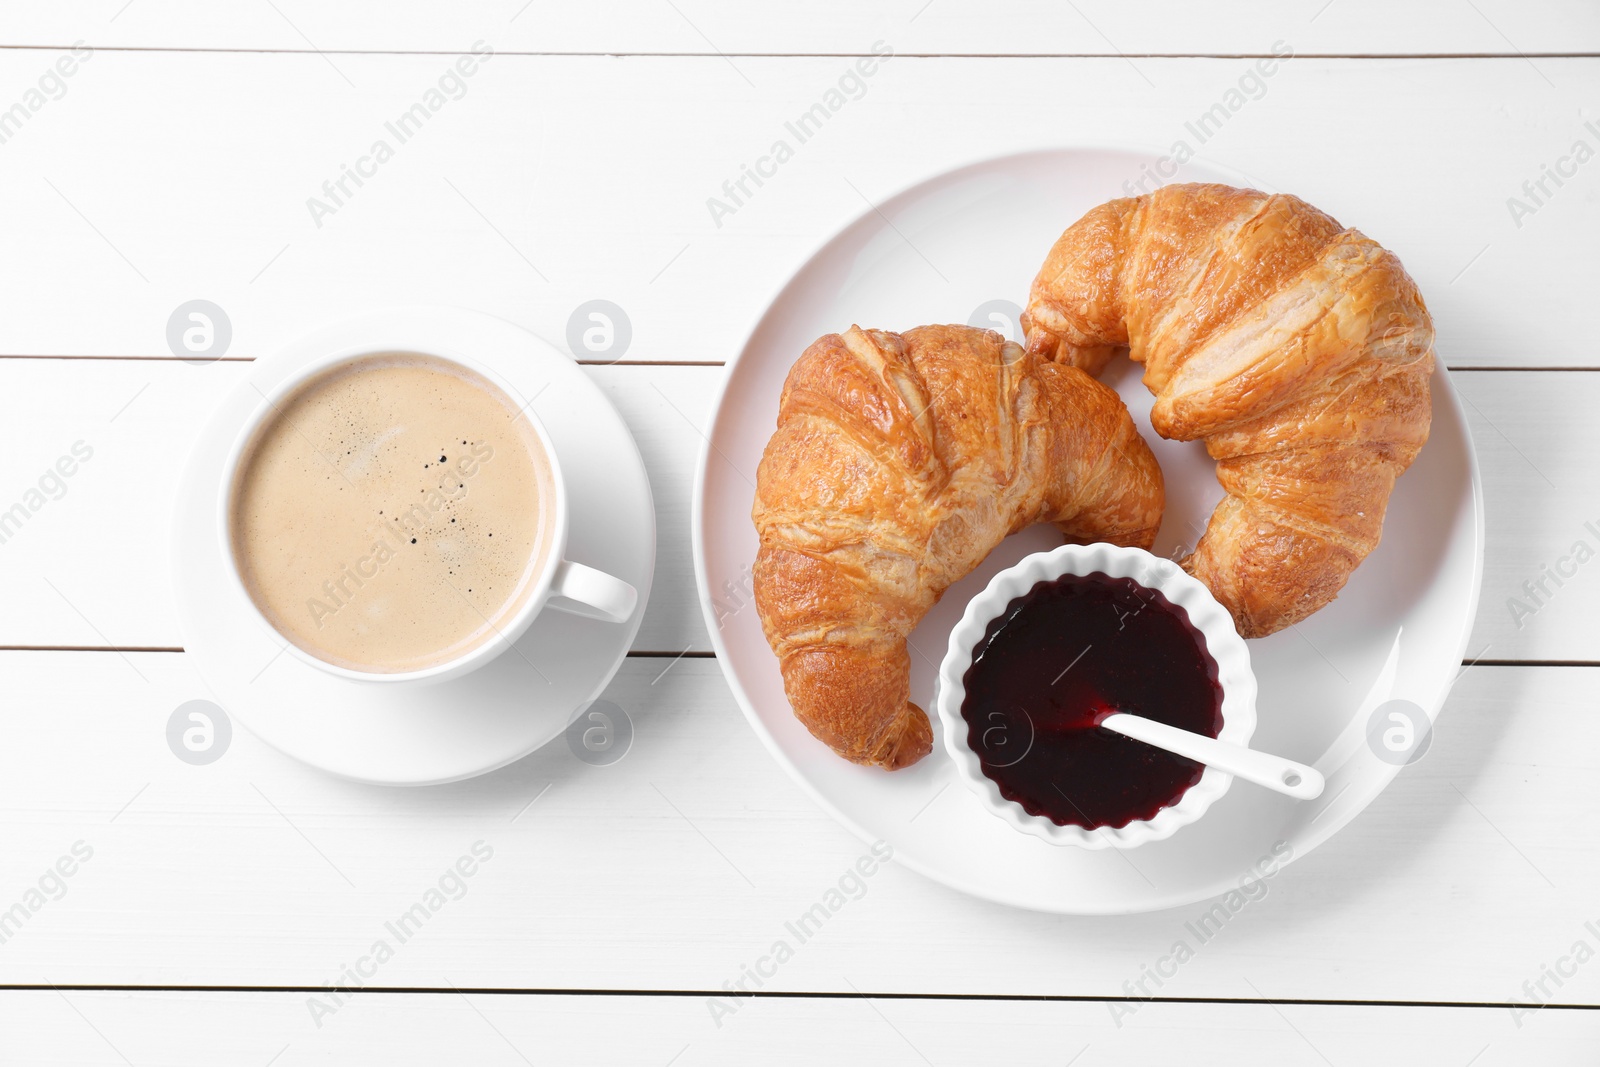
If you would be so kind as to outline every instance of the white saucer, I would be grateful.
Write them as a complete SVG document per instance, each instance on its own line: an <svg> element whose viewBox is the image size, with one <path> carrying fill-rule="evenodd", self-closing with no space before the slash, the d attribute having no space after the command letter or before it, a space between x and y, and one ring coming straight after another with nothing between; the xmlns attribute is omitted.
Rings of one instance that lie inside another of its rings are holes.
<svg viewBox="0 0 1600 1067"><path fill-rule="evenodd" d="M1432 719L1458 673L1475 613L1482 566L1482 493L1465 417L1443 365L1433 379L1432 439L1393 493L1381 546L1360 566L1337 601L1291 630L1249 644L1260 687L1257 746L1322 770L1328 785L1319 800L1300 802L1239 782L1197 823L1132 852L1062 848L1014 831L962 786L941 741L913 768L891 773L848 764L814 739L794 718L755 611L726 613L720 630L710 592L745 585L758 545L750 514L757 461L774 428L781 387L790 366L816 337L851 326L890 329L984 319L997 301L1022 302L1045 255L1065 227L1163 161L1138 152L1079 148L1004 157L936 176L866 212L817 251L774 298L729 369L697 475L693 547L702 604L720 664L750 722L779 763L827 810L866 841L887 840L901 862L957 889L991 900L1044 911L1091 914L1151 911L1216 896L1306 853L1351 821L1398 773L1366 742L1369 723L1385 701L1410 700ZM1203 444L1163 441L1150 430L1151 397L1129 361L1117 360L1102 378L1122 395L1166 474L1167 510L1155 551L1163 555L1192 540L1222 494ZM1061 543L1048 527L1037 527L1008 539L972 574L952 587L913 633L911 699L929 710L938 664L967 603L1004 567ZM1177 179L1261 186L1250 179L1191 162ZM1383 232L1383 219L1342 219L1345 224Z"/></svg>
<svg viewBox="0 0 1600 1067"><path fill-rule="evenodd" d="M517 760L561 734L582 707L601 693L621 663L643 618L653 575L656 534L652 496L636 443L608 399L571 358L530 333L499 319L453 308L411 308L362 315L321 330L252 365L248 378L221 403L201 433L179 486L173 536L176 598L187 651L223 709L272 746L311 765L348 778L380 784L434 784L472 777ZM285 643L252 616L228 574L214 519L229 447L263 394L313 360L334 350L368 344L423 352L434 346L466 352L489 367L521 394L549 432L569 486L571 521L567 558L611 573L637 588L639 603L628 623L613 624L546 609L514 647L464 678L397 688L337 678L282 651Z"/></svg>

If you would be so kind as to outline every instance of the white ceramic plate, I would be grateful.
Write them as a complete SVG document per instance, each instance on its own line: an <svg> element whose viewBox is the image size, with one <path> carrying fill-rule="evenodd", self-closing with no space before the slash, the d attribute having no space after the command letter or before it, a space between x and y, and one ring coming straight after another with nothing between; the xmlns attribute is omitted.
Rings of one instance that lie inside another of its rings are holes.
<svg viewBox="0 0 1600 1067"><path fill-rule="evenodd" d="M647 476L635 442L609 400L570 357L515 325L485 315L452 309L410 308L369 314L323 329L252 365L247 379L224 400L199 436L180 485L173 534L176 593L185 644L220 706L265 741L304 762L345 777L382 784L433 784L482 774L522 757L560 734L607 685L626 654L645 611L654 568L654 509ZM566 558L607 571L635 586L640 600L628 623L613 624L546 609L513 647L465 677L399 688L339 678L283 652L283 643L251 613L236 582L228 580L215 517L230 446L261 397L312 361L336 351L367 345L403 351L462 352L487 366L530 403L554 444L568 484L571 520Z"/></svg>
<svg viewBox="0 0 1600 1067"><path fill-rule="evenodd" d="M1481 485L1461 405L1442 365L1434 376L1432 439L1392 495L1383 542L1354 575L1338 600L1299 626L1250 644L1261 693L1255 746L1318 767L1329 783L1320 799L1302 803L1239 782L1197 823L1133 853L1062 848L1015 832L962 787L941 743L916 767L893 773L849 765L815 740L793 717L753 606L734 610L758 548L750 513L757 462L775 424L781 385L790 366L813 339L852 325L900 330L927 323L966 322L993 301L1024 302L1031 280L1059 233L1091 207L1117 196L1157 157L1119 150L1079 149L1006 156L935 177L869 210L816 252L773 299L730 368L697 475L693 546L702 602L720 663L746 716L776 758L827 810L864 839L891 842L899 860L935 879L982 898L1045 911L1092 914L1139 912L1177 906L1233 890L1263 864L1301 857L1352 820L1399 771L1368 748L1367 723L1380 704L1403 698L1434 717L1458 671L1476 607L1482 564ZM1121 359L1102 377L1123 396L1165 471L1168 511L1154 551L1164 554L1193 541L1222 493L1202 444L1165 442L1148 429L1152 398L1139 380L1140 368ZM952 588L913 634L912 699L928 709L938 662L966 604L999 570L1060 542L1047 526L1009 538L972 574ZM1191 163L1179 179L1261 185L1240 176ZM1010 310L981 323L1016 334ZM1346 225L1381 227L1382 220L1345 219Z"/></svg>

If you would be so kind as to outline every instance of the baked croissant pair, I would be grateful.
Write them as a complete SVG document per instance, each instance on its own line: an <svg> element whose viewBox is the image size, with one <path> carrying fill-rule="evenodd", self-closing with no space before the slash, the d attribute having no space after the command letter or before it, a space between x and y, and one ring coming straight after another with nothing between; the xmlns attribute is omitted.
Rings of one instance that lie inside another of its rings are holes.
<svg viewBox="0 0 1600 1067"><path fill-rule="evenodd" d="M1331 601L1378 540L1390 490L1428 438L1432 363L1432 322L1414 284L1392 253L1298 199L1217 185L1180 185L1095 208L1060 236L1034 282L1023 321L1026 349L989 332L962 326L928 326L897 334L856 328L820 338L795 363L783 388L778 425L760 463L753 516L761 542L754 572L756 605L795 713L814 735L850 761L893 769L914 763L932 748L930 721L909 698L909 633L949 586L971 571L1004 537L1037 522L1054 522L1069 540L1150 547L1159 526L1165 499L1160 469L1117 394L1092 378L1118 350L1144 364L1154 429L1169 440L1204 440L1226 495L1184 566L1229 609L1242 636L1264 636L1297 622Z"/></svg>

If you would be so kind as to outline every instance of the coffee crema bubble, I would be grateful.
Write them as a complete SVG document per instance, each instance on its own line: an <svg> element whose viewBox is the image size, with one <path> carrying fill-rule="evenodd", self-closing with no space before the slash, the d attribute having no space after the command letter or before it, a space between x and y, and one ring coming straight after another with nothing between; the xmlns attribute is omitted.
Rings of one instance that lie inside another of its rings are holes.
<svg viewBox="0 0 1600 1067"><path fill-rule="evenodd" d="M270 623L288 640L320 660L349 669L379 673L411 672L451 661L489 640L526 601L551 552L555 497L549 460L534 430L503 390L469 369L435 357L398 353L363 357L314 377L279 402L246 447L231 485L230 531L231 546L248 594Z"/></svg>

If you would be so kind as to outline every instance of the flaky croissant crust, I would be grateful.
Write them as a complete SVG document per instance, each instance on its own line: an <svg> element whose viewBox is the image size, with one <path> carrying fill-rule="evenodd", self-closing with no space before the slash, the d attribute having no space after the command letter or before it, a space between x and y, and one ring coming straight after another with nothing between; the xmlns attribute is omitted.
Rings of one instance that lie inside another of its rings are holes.
<svg viewBox="0 0 1600 1067"><path fill-rule="evenodd" d="M754 570L754 595L767 639L779 659L787 695L798 718L821 740L851 761L893 769L914 763L931 749L932 731L925 712L909 700L910 632L949 585L969 573L1006 535L1038 522L1055 522L1071 540L1149 546L1159 525L1164 500L1160 470L1116 393L1074 368L1039 360L993 333L964 326L926 326L900 334L856 328L814 342L791 369L781 397L778 426L761 459L752 514L761 542Z"/></svg>
<svg viewBox="0 0 1600 1067"><path fill-rule="evenodd" d="M1392 253L1295 197L1207 184L1170 185L1146 196L1112 201L1089 212L1059 238L1034 282L1023 321L1030 353L1097 373L1119 348L1145 366L1144 382L1156 397L1151 424L1164 438L1204 441L1226 494L1184 565L1228 607L1244 637L1264 636L1298 622L1334 599L1351 573L1378 543L1391 487L1428 439L1433 324L1417 287Z"/></svg>

